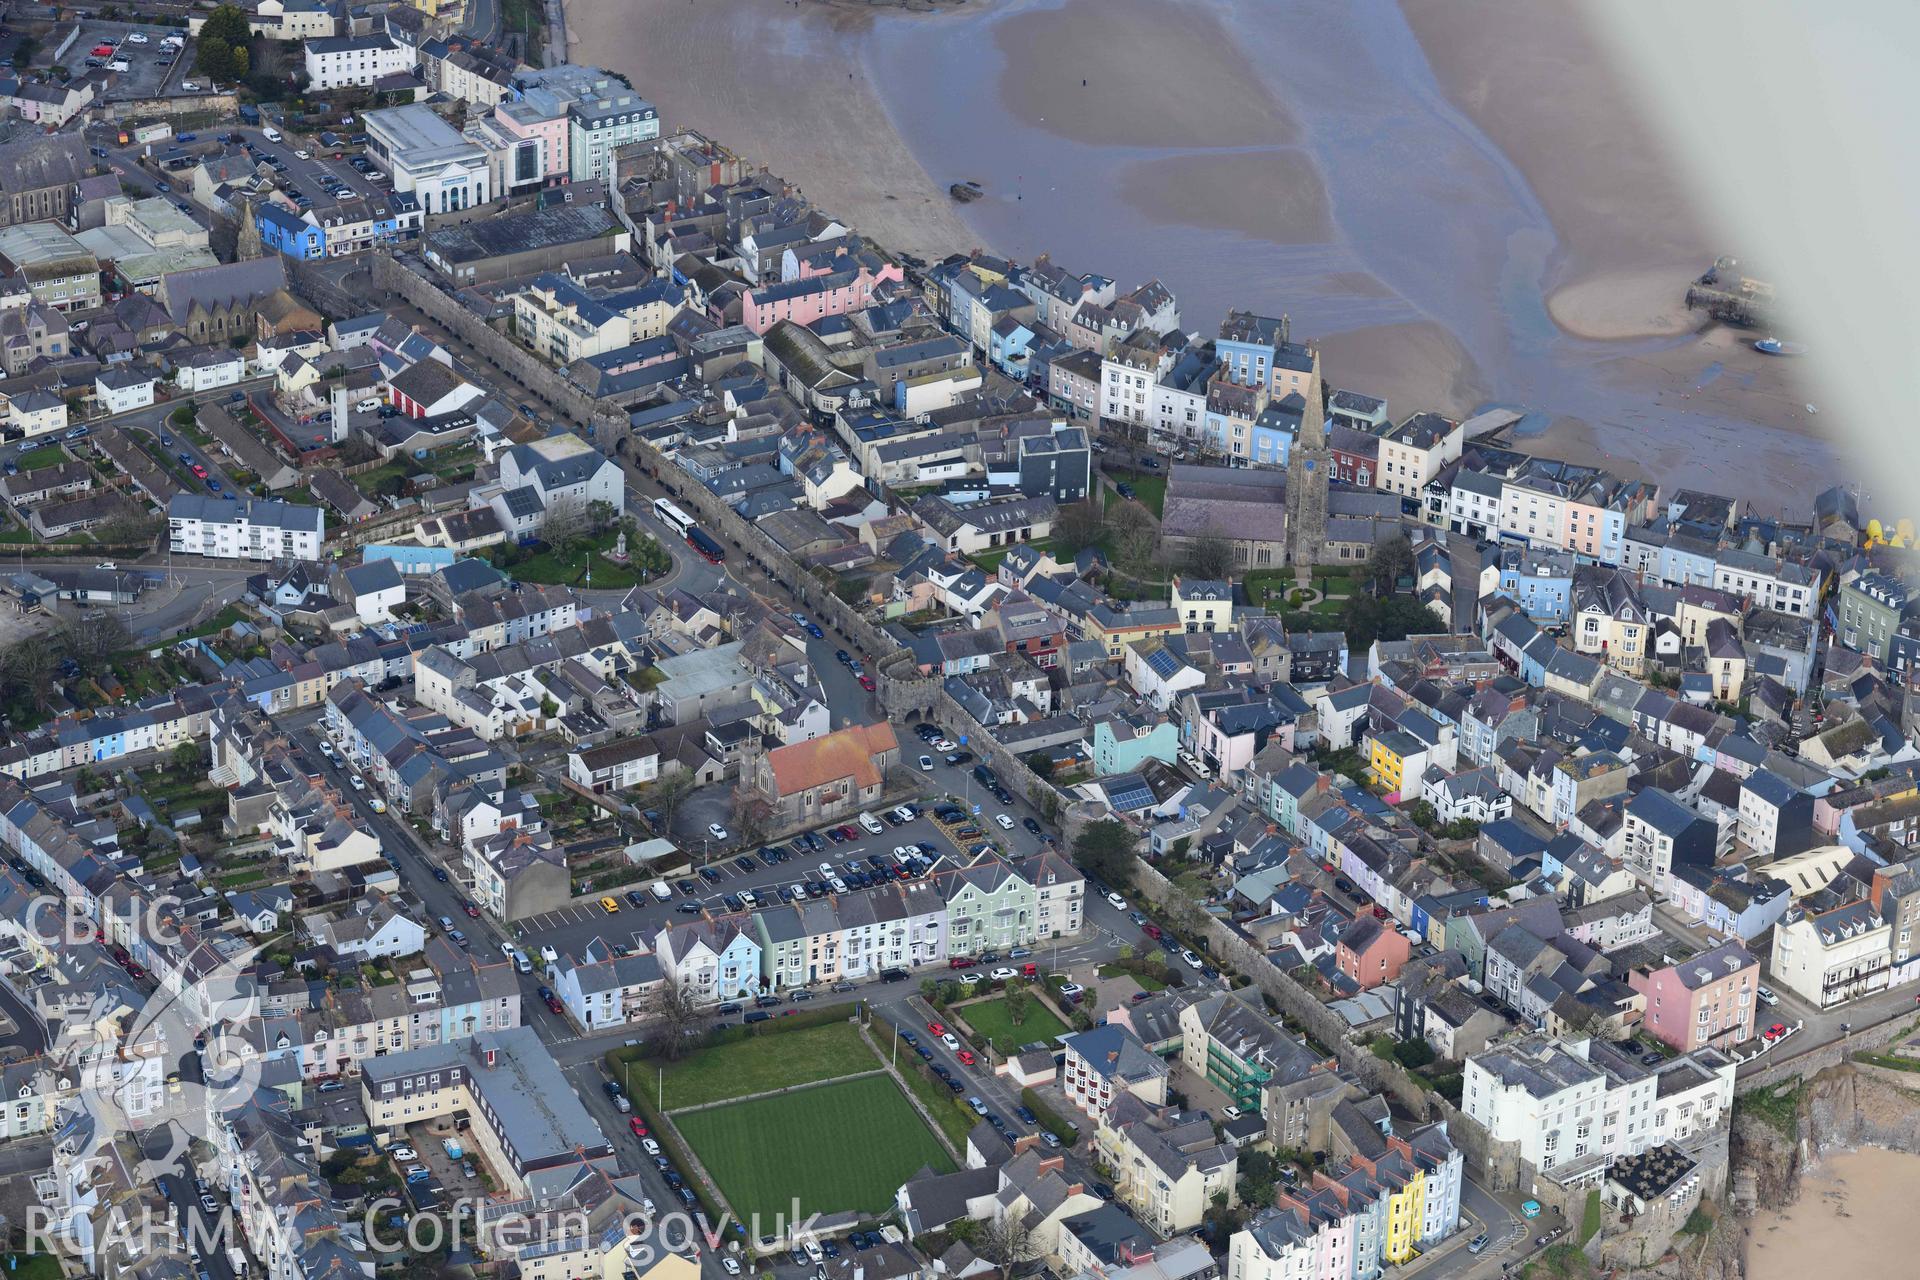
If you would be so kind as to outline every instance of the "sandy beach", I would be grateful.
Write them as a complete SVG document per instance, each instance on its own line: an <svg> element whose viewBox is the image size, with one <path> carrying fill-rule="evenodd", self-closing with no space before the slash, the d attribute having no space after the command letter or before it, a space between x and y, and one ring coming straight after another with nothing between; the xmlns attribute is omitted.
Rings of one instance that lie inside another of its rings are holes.
<svg viewBox="0 0 1920 1280"><path fill-rule="evenodd" d="M1459 417L1486 401L1490 392L1482 374L1454 336L1439 325L1425 320L1394 325L1365 327L1329 335L1319 340L1323 366L1335 386L1359 389L1388 400L1391 406L1426 406Z"/></svg>
<svg viewBox="0 0 1920 1280"><path fill-rule="evenodd" d="M1799 1200L1789 1208L1757 1214L1750 1227L1747 1254L1748 1280L1803 1280L1808 1276L1861 1277L1893 1277L1915 1273L1906 1216L1910 1212L1911 1188L1920 1177L1920 1156L1867 1148L1857 1151L1832 1154L1802 1175Z"/></svg>
<svg viewBox="0 0 1920 1280"><path fill-rule="evenodd" d="M941 183L934 181L892 128L870 82L846 56L844 46L875 18L850 7L790 6L771 0L566 0L569 59L621 70L660 110L670 129L694 128L796 184L814 200L890 248L934 259L974 243ZM945 15L933 14L915 20L938 22Z"/></svg>

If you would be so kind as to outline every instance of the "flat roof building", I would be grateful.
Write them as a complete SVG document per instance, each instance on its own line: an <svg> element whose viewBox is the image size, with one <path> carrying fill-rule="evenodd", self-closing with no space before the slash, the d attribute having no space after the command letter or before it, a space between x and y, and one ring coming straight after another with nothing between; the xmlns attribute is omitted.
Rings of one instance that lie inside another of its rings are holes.
<svg viewBox="0 0 1920 1280"><path fill-rule="evenodd" d="M368 112L364 118L371 153L392 175L394 190L414 194L426 214L453 212L485 204L493 199L490 169L485 151L445 121L429 105L416 103Z"/></svg>
<svg viewBox="0 0 1920 1280"><path fill-rule="evenodd" d="M463 1112L473 1119L472 1133L491 1165L510 1185L512 1196L538 1198L572 1183L581 1163L600 1165L611 1175L618 1170L613 1148L533 1029L517 1027L369 1059L362 1066L362 1097L370 1125L394 1130L418 1121Z"/></svg>

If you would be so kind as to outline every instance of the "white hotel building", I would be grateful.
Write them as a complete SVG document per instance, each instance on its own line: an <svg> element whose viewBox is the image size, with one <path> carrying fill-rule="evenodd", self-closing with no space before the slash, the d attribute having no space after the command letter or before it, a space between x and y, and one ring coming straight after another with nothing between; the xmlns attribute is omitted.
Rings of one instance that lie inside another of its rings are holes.
<svg viewBox="0 0 1920 1280"><path fill-rule="evenodd" d="M320 508L273 500L217 498L183 492L172 497L168 508L170 547L172 553L267 562L285 558L314 561L321 559L324 536L324 515Z"/></svg>
<svg viewBox="0 0 1920 1280"><path fill-rule="evenodd" d="M1466 1059L1461 1110L1499 1142L1516 1144L1519 1156L1542 1174L1552 1173L1559 1182L1597 1181L1614 1159L1637 1155L1666 1141L1681 1142L1712 1129L1731 1116L1735 1063L1716 1049L1702 1049L1647 1068L1609 1044L1580 1039L1561 1040L1540 1031Z"/></svg>
<svg viewBox="0 0 1920 1280"><path fill-rule="evenodd" d="M394 191L414 194L426 215L453 212L489 203L494 197L487 154L479 145L463 136L426 104L415 103L369 112L364 117L370 157L391 175Z"/></svg>
<svg viewBox="0 0 1920 1280"><path fill-rule="evenodd" d="M308 41L304 48L305 65L311 89L325 90L348 86L369 86L384 76L409 70L413 65L413 50L394 44L385 34L364 36L332 37Z"/></svg>

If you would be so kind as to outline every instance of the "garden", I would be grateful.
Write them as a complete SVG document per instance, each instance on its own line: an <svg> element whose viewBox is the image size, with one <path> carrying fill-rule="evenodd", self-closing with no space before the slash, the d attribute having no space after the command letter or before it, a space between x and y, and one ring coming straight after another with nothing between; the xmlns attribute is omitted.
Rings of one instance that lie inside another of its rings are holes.
<svg viewBox="0 0 1920 1280"><path fill-rule="evenodd" d="M643 584L671 571L673 560L654 538L635 532L630 519L618 527L609 527L593 533L579 533L525 546L505 544L495 549L493 564L520 582L612 589L621 589ZM607 557L615 548L624 527L627 537L628 560L624 564Z"/></svg>
<svg viewBox="0 0 1920 1280"><path fill-rule="evenodd" d="M1023 1045L1050 1041L1070 1030L1065 1023L1028 991L1016 991L957 1006L953 1010L998 1053L1007 1056Z"/></svg>

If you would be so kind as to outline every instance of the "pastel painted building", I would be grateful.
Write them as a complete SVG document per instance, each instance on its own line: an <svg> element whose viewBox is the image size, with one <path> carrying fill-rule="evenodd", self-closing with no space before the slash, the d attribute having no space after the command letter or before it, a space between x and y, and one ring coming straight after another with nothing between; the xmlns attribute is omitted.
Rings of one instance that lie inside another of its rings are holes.
<svg viewBox="0 0 1920 1280"><path fill-rule="evenodd" d="M1705 1046L1732 1047L1753 1038L1759 963L1738 941L1730 940L1688 959L1658 968L1637 968L1628 975L1629 985L1645 998L1641 1027L1657 1039L1684 1053Z"/></svg>
<svg viewBox="0 0 1920 1280"><path fill-rule="evenodd" d="M750 921L741 917L716 920L699 920L662 929L655 939L654 949L663 977L691 992L697 1003L706 1004L749 998L759 992L762 979L761 951Z"/></svg>
<svg viewBox="0 0 1920 1280"><path fill-rule="evenodd" d="M1138 772L1150 758L1172 765L1179 750L1178 728L1169 720L1117 715L1095 722L1093 738L1093 753L1096 776Z"/></svg>
<svg viewBox="0 0 1920 1280"><path fill-rule="evenodd" d="M741 323L755 334L763 334L781 319L805 326L826 316L841 315L864 307L872 301L875 287L882 282L898 282L903 278L899 265L885 262L876 272L865 265L807 279L771 284L743 293Z"/></svg>
<svg viewBox="0 0 1920 1280"><path fill-rule="evenodd" d="M254 217L263 247L296 259L309 260L325 256L325 233L317 224L274 203L262 203L255 208Z"/></svg>

